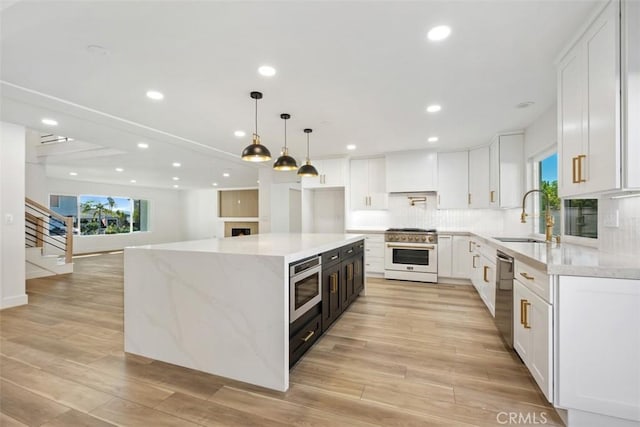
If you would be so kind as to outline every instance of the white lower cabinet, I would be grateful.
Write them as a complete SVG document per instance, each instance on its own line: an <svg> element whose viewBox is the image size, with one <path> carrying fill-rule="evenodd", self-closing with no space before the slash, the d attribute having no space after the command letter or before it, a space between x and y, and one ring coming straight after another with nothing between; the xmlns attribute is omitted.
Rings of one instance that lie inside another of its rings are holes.
<svg viewBox="0 0 640 427"><path fill-rule="evenodd" d="M552 306L537 295L526 286L518 280L514 280L513 298L514 302L513 312L514 316L514 349L518 353L547 399L551 402L553 401L553 326L552 317L553 313Z"/></svg>
<svg viewBox="0 0 640 427"><path fill-rule="evenodd" d="M568 276L560 276L558 280L558 326L558 406L569 410L569 421L573 411L579 411L582 419L589 413L598 415L599 425L637 425L640 420L640 280ZM587 425L586 421L580 425Z"/></svg>
<svg viewBox="0 0 640 427"><path fill-rule="evenodd" d="M471 262L472 269L471 274L471 280L479 295L489 310L491 315L495 317L495 294L496 264L494 259L489 259L485 253L490 251L481 250L482 245L475 242L468 245L474 247L474 251L472 255Z"/></svg>
<svg viewBox="0 0 640 427"><path fill-rule="evenodd" d="M365 234L365 251L364 262L365 264L364 269L365 273L384 274L384 234Z"/></svg>
<svg viewBox="0 0 640 427"><path fill-rule="evenodd" d="M471 276L471 262L472 252L470 249L469 236L461 235L454 235L438 234L438 277L457 279L469 279Z"/></svg>

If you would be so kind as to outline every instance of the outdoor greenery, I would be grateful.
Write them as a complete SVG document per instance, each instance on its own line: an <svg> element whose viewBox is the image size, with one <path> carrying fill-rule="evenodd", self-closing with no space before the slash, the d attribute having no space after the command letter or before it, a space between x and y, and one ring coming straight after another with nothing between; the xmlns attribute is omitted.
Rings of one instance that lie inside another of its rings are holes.
<svg viewBox="0 0 640 427"><path fill-rule="evenodd" d="M549 202L549 206L551 210L560 210L560 199L558 195L558 180L553 181L541 181L541 190L545 193L547 197ZM546 206L545 204L541 206Z"/></svg>
<svg viewBox="0 0 640 427"><path fill-rule="evenodd" d="M99 201L91 200L80 203L81 221L81 235L111 234L128 233L132 230L128 218L128 213L120 209L116 209L117 203L113 197L107 197L105 203Z"/></svg>

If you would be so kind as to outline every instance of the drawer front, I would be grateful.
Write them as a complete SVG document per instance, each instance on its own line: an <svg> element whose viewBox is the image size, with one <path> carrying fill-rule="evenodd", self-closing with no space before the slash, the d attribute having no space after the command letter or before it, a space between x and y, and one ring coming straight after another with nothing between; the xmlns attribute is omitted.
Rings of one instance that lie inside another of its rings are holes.
<svg viewBox="0 0 640 427"><path fill-rule="evenodd" d="M367 257L371 256L372 257L379 257L384 258L384 243L382 243L366 241L365 248L365 252Z"/></svg>
<svg viewBox="0 0 640 427"><path fill-rule="evenodd" d="M365 272L370 273L384 273L384 257L380 257L366 256L365 261Z"/></svg>
<svg viewBox="0 0 640 427"><path fill-rule="evenodd" d="M478 252L485 257L495 263L497 258L497 248L487 244L483 242L484 243L479 243L475 246L478 248Z"/></svg>
<svg viewBox="0 0 640 427"><path fill-rule="evenodd" d="M366 243L367 241L367 246L372 243L378 243L383 244L384 242L384 234L366 234L365 237Z"/></svg>
<svg viewBox="0 0 640 427"><path fill-rule="evenodd" d="M340 250L340 258L344 260L355 255L357 251L357 244L349 244L351 245L343 246Z"/></svg>
<svg viewBox="0 0 640 427"><path fill-rule="evenodd" d="M322 254L322 261L323 267L326 266L336 263L340 262L341 258L341 248L339 248L329 251L328 251Z"/></svg>
<svg viewBox="0 0 640 427"><path fill-rule="evenodd" d="M547 302L551 304L553 303L552 298L550 282L550 276L546 273L530 266L525 263L515 260L515 279L517 280L533 292Z"/></svg>
<svg viewBox="0 0 640 427"><path fill-rule="evenodd" d="M293 366L306 351L312 346L322 333L321 328L321 315L317 315L297 332L295 335L290 338L289 348L290 352L289 359L289 367Z"/></svg>
<svg viewBox="0 0 640 427"><path fill-rule="evenodd" d="M365 248L365 240L363 240L356 242L356 244L354 246L356 250L356 253L363 253Z"/></svg>

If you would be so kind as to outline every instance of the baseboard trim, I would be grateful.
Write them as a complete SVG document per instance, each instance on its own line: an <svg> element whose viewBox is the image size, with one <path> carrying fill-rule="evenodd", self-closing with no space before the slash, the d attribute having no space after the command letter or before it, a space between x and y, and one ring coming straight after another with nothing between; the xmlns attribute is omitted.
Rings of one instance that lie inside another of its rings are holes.
<svg viewBox="0 0 640 427"><path fill-rule="evenodd" d="M439 275L438 279L438 283L441 284L465 285L470 285L472 284L470 280L468 279L460 279L454 278L440 277Z"/></svg>
<svg viewBox="0 0 640 427"><path fill-rule="evenodd" d="M0 305L0 309L6 309L18 306L25 305L28 303L28 298L27 294L23 294L25 295L21 295L3 298Z"/></svg>

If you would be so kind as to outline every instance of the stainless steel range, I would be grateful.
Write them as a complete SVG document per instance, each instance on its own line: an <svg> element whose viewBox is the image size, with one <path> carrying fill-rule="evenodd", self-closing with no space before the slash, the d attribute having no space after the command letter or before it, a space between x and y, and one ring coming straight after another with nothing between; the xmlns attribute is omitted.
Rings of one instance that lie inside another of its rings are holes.
<svg viewBox="0 0 640 427"><path fill-rule="evenodd" d="M435 229L402 228L391 228L385 231L385 279L391 279L437 283L437 233Z"/></svg>

